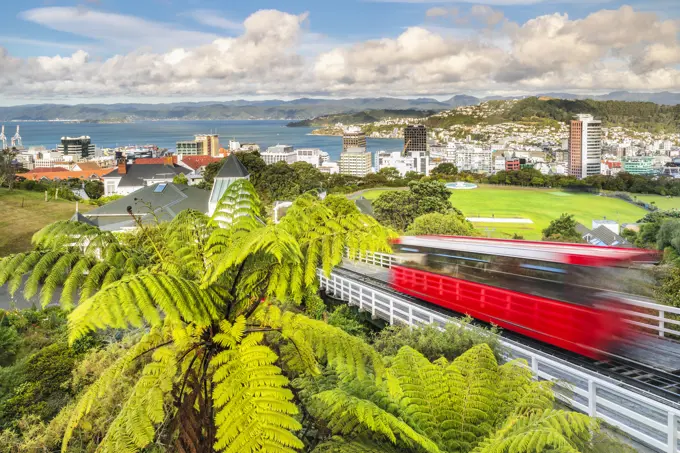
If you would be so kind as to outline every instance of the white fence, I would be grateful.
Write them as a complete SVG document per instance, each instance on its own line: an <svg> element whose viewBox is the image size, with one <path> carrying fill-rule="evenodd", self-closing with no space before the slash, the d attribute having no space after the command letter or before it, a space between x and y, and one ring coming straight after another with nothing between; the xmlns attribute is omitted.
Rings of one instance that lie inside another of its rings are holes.
<svg viewBox="0 0 680 453"><path fill-rule="evenodd" d="M668 336L674 339L680 339L680 308L657 304L644 300L640 300L629 298L623 302L628 307L623 312L629 323L635 325L649 333L664 337ZM350 259L377 266L386 268L390 268L395 264L399 263L398 257L390 254L369 252L359 253L351 253L348 251L346 255Z"/></svg>
<svg viewBox="0 0 680 453"><path fill-rule="evenodd" d="M662 399L646 395L623 387L617 381L506 339L500 339L510 357L525 359L538 378L556 382L556 394L560 399L573 408L602 419L610 425L621 429L633 439L660 451L671 453L678 453L678 422L680 411L664 403ZM335 297L392 324L399 323L411 325L433 324L442 326L455 319L413 303L394 294L349 278L334 272L327 279L320 270L320 286ZM394 258L388 255L375 254L369 259L387 263Z"/></svg>

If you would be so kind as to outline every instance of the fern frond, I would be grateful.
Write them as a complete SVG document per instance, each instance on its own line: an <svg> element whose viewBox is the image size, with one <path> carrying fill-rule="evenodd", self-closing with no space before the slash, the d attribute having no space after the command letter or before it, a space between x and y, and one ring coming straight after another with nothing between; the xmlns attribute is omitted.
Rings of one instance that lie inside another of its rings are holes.
<svg viewBox="0 0 680 453"><path fill-rule="evenodd" d="M313 453L398 453L402 451L394 447L382 444L378 445L367 439L347 441L340 436L334 436L331 440L321 443L312 450Z"/></svg>
<svg viewBox="0 0 680 453"><path fill-rule="evenodd" d="M132 276L127 276L107 286L79 305L69 316L69 341L72 342L92 331L109 327L118 328L126 328L130 326L141 327L143 321L152 326L159 326L162 316L171 321L182 321L204 325L208 325L217 319L223 303L212 288L202 289L194 282L172 277L151 273L143 273Z"/></svg>
<svg viewBox="0 0 680 453"><path fill-rule="evenodd" d="M278 357L267 347L259 344L263 339L263 334L250 334L236 347L218 353L211 361L211 365L215 370L213 377L214 387L213 400L216 411L215 423L217 428L215 449L219 451L232 452L292 452L303 447L302 443L292 432L301 429L301 424L291 416L297 414L297 408L291 401L293 397L292 392L286 388L288 381L281 373L281 369L273 365ZM242 320L233 326L223 323L228 332L223 332L222 344L234 346L234 340L243 329Z"/></svg>
<svg viewBox="0 0 680 453"><path fill-rule="evenodd" d="M411 426L369 401L357 398L339 389L335 389L318 394L314 397L326 406L324 417L334 434L351 435L382 435L393 444L404 444L408 447L417 446L430 453L440 453L438 446L428 438L415 431Z"/></svg>

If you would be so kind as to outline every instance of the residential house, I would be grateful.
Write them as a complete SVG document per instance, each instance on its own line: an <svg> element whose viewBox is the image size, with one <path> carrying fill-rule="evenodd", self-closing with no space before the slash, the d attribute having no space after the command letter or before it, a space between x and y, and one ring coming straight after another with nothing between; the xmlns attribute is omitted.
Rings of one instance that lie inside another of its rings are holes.
<svg viewBox="0 0 680 453"><path fill-rule="evenodd" d="M91 180L103 180L104 176L112 170L109 168L102 168L98 167L90 169L88 168L84 169L70 170L61 167L45 168L35 168L29 172L18 175L16 175L30 180L39 181L62 181L70 179Z"/></svg>
<svg viewBox="0 0 680 453"><path fill-rule="evenodd" d="M223 158L204 155L198 156L179 156L177 163L190 169L191 173L187 174L187 178L189 182L189 185L194 185L203 181L203 172L208 165L212 163L220 162Z"/></svg>
<svg viewBox="0 0 680 453"><path fill-rule="evenodd" d="M625 247L632 247L632 244L623 237L613 231L605 225L600 225L591 230L579 223L576 225L576 229L584 241L592 245L602 246Z"/></svg>
<svg viewBox="0 0 680 453"><path fill-rule="evenodd" d="M196 210L207 214L210 192L201 189L184 185L177 185L170 182L160 182L139 189L133 193L86 213L78 213L71 219L94 225L105 231L120 232L134 229L139 221L143 224L153 224L158 221L162 222L171 221L182 211L188 209Z"/></svg>
<svg viewBox="0 0 680 453"><path fill-rule="evenodd" d="M146 159L142 158L137 160L133 165L126 162L119 162L117 168L104 176L105 196L109 196L114 194L121 195L127 195L145 187L153 185L157 183L170 183L177 175L182 174L186 175L192 172L188 167L178 165L170 158L158 158L164 163L155 163L156 159ZM138 162L141 161L153 161L154 163Z"/></svg>

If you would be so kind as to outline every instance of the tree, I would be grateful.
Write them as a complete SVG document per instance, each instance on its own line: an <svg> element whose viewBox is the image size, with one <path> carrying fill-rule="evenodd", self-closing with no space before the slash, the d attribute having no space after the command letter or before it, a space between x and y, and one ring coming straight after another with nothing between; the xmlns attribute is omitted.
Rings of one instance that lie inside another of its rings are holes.
<svg viewBox="0 0 680 453"><path fill-rule="evenodd" d="M463 215L455 212L444 214L438 212L434 212L417 217L413 222L406 230L406 235L444 235L467 236L478 236L479 234L471 223L467 221Z"/></svg>
<svg viewBox="0 0 680 453"><path fill-rule="evenodd" d="M454 164L450 163L441 163L430 172L433 177L444 177L444 178L457 176L458 172L458 168Z"/></svg>
<svg viewBox="0 0 680 453"><path fill-rule="evenodd" d="M452 211L461 214L451 204L449 200L450 194L443 183L438 181L416 181L409 183L409 191L388 191L380 195L373 203L373 208L377 219L384 224L397 229L403 231L418 217L425 214L436 212L444 214Z"/></svg>
<svg viewBox="0 0 680 453"><path fill-rule="evenodd" d="M295 170L285 162L280 161L270 165L267 165L261 173L255 186L263 200L270 203L279 200L294 200L301 192L301 187Z"/></svg>
<svg viewBox="0 0 680 453"><path fill-rule="evenodd" d="M267 165L261 157L259 152L236 152L235 155L248 171L251 177L253 184L257 185L261 174L265 169Z"/></svg>
<svg viewBox="0 0 680 453"><path fill-rule="evenodd" d="M547 241L580 243L583 242L582 237L576 229L577 223L573 215L564 213L557 219L552 220L547 228L543 229L543 240Z"/></svg>
<svg viewBox="0 0 680 453"><path fill-rule="evenodd" d="M188 178L182 173L178 174L173 178L173 184L186 185L188 184Z"/></svg>
<svg viewBox="0 0 680 453"><path fill-rule="evenodd" d="M314 190L321 190L324 179L324 175L314 166L306 162L295 162L289 166L295 171L296 176L296 180L300 188L301 193L303 193Z"/></svg>
<svg viewBox="0 0 680 453"><path fill-rule="evenodd" d="M15 160L17 153L16 149L0 149L0 186L7 186L11 190L13 189L16 177L17 167Z"/></svg>
<svg viewBox="0 0 680 453"><path fill-rule="evenodd" d="M84 185L85 192L90 199L96 200L100 198L104 195L104 184L100 181L87 181Z"/></svg>
<svg viewBox="0 0 680 453"><path fill-rule="evenodd" d="M204 169L203 172L203 181L211 187L214 182L214 178L225 163L226 159L222 159L221 161L209 163Z"/></svg>
<svg viewBox="0 0 680 453"><path fill-rule="evenodd" d="M68 338L71 345L91 332L106 329L143 329L140 340L110 366L67 409L63 448L67 448L73 435L82 432L95 402L109 394L109 387L143 360L139 376L126 394L117 394L120 404L98 446L101 451L139 451L155 441L172 445L172 451L292 451L304 445L295 434L301 427L289 382L291 377L317 375L324 364L363 379L369 373L381 380L384 366L379 355L364 342L336 328L285 309L300 303L306 294L316 294L318 268L327 274L341 261L346 247L354 251L388 251L390 233L369 217L358 213L339 217L312 195L300 195L279 224L262 225L255 215L259 201L252 185L244 179L230 185L212 218L191 210L181 212L172 222L156 226L140 224L137 231L119 237L84 223L60 222L47 226L33 237L35 250L0 259L0 285L7 283L12 295L21 289L29 300L37 295L45 306L57 292L62 307L68 310ZM225 229L220 227L217 218L232 220Z"/></svg>
<svg viewBox="0 0 680 453"><path fill-rule="evenodd" d="M377 174L384 177L386 181L392 184L401 183L403 180L400 173L396 168L392 167L386 167L380 169Z"/></svg>

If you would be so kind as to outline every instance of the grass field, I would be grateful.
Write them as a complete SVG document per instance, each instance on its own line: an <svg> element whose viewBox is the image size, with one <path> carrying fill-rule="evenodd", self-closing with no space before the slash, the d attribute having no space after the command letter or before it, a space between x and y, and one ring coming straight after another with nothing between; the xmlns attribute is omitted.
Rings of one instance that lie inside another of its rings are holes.
<svg viewBox="0 0 680 453"><path fill-rule="evenodd" d="M44 226L55 221L68 219L75 213L75 202L71 202L59 200L53 200L45 202L43 193L27 191L0 189L0 212L2 212L2 219L0 219L0 257L8 254L25 251L30 248L30 241L33 234ZM81 203L79 208L81 212L89 211L95 207Z"/></svg>
<svg viewBox="0 0 680 453"><path fill-rule="evenodd" d="M654 202L657 207L662 210L680 209L680 197L674 197L668 198L664 196L658 195L648 195L634 194L630 193L631 197L637 197L637 199L648 203Z"/></svg>
<svg viewBox="0 0 680 453"><path fill-rule="evenodd" d="M522 235L526 239L540 239L542 230L554 219L565 213L574 214L577 221L590 228L592 220L605 218L624 223L635 222L646 214L645 210L619 199L609 198L588 194L576 194L547 189L531 189L515 187L504 187L482 186L476 189L452 191L451 203L469 217L530 218L534 224L475 223L477 228L493 237L507 237L515 233ZM368 199L376 199L383 191L367 191L362 195Z"/></svg>

